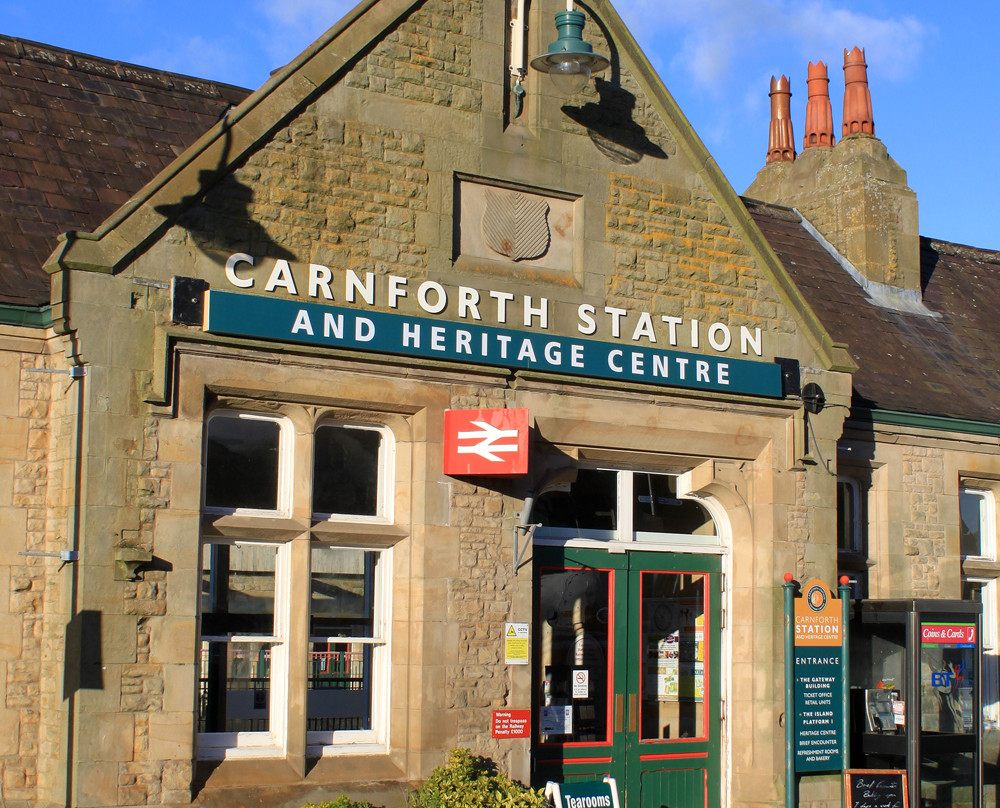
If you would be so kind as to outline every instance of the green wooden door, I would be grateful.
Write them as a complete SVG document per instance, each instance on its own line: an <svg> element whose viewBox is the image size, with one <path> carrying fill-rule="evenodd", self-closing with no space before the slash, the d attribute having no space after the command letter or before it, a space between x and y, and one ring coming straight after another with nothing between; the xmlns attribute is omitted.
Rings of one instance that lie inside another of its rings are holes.
<svg viewBox="0 0 1000 808"><path fill-rule="evenodd" d="M537 547L535 558L535 694L533 708L534 767L536 782L616 778L626 808L703 808L719 805L721 784L721 583L720 560L714 556L656 553L613 553L589 549Z"/></svg>

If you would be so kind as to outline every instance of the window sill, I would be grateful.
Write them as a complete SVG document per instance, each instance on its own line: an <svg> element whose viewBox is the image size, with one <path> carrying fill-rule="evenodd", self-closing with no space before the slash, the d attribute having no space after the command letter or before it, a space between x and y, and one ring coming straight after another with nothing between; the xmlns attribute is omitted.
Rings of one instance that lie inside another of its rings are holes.
<svg viewBox="0 0 1000 808"><path fill-rule="evenodd" d="M200 746L198 752L198 760L215 761L228 761L274 759L284 759L284 752L279 746L260 746L226 747L210 747Z"/></svg>
<svg viewBox="0 0 1000 808"><path fill-rule="evenodd" d="M272 540L288 540L300 535L308 530L308 523L283 517L251 516L231 514L220 515L207 513L202 519L202 530L205 537L215 538Z"/></svg>
<svg viewBox="0 0 1000 808"><path fill-rule="evenodd" d="M972 577L993 578L1000 577L1000 562L990 560L990 559L978 557L966 557L962 563L962 574L966 576Z"/></svg>
<svg viewBox="0 0 1000 808"><path fill-rule="evenodd" d="M408 536L408 531L392 524L361 522L332 522L322 521L312 523L312 535L316 540L338 543L357 543L367 547L392 547Z"/></svg>
<svg viewBox="0 0 1000 808"><path fill-rule="evenodd" d="M259 759L201 760L197 762L195 783L199 805L220 804L211 798L213 794L226 793L228 805L245 789L248 802L258 803L262 786L307 786L314 788L319 785L342 787L351 784L363 783L368 787L378 783L393 784L393 788L401 790L406 780L405 773L396 765L382 747L380 753L361 752L348 758L339 755L317 758L310 756L306 764L306 774L304 778L297 774L290 762L284 759Z"/></svg>
<svg viewBox="0 0 1000 808"><path fill-rule="evenodd" d="M361 756L386 755L385 745L374 743L359 743L355 744L317 745L307 745L307 755L310 759L353 756Z"/></svg>

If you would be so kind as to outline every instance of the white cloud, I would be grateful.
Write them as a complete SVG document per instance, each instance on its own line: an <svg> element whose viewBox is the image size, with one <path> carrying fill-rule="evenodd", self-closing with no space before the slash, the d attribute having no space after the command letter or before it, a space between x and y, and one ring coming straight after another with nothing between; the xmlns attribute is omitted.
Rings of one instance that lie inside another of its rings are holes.
<svg viewBox="0 0 1000 808"><path fill-rule="evenodd" d="M880 19L867 14L829 7L826 2L812 2L798 8L789 20L791 27L790 33L797 39L802 51L829 54L830 67L839 65L843 50L858 46L864 48L869 61L876 58L882 75L891 80L900 81L910 76L918 65L923 43L929 32L929 27L912 16Z"/></svg>
<svg viewBox="0 0 1000 808"><path fill-rule="evenodd" d="M264 16L280 25L295 28L301 28L316 32L317 35L325 31L334 24L355 5L354 0L267 0L256 4Z"/></svg>
<svg viewBox="0 0 1000 808"><path fill-rule="evenodd" d="M870 61L876 58L882 75L891 80L903 80L915 71L930 28L912 15L882 18L848 9L842 0L813 0L804 4L801 0L670 0L618 0L617 5L631 30L639 36L641 43L656 61L669 63L672 74L688 76L701 90L720 95L749 73L756 75L763 64L786 63L775 74L804 71L805 61L825 60L831 67L839 65L844 48L863 46Z"/></svg>

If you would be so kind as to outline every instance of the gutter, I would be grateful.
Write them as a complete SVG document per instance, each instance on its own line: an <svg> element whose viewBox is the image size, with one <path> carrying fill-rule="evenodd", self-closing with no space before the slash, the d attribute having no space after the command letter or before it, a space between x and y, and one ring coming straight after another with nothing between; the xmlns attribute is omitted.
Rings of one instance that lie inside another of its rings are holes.
<svg viewBox="0 0 1000 808"><path fill-rule="evenodd" d="M852 409L847 422L878 424L907 427L919 429L945 431L1000 438L1000 423L985 422L951 417L886 410Z"/></svg>
<svg viewBox="0 0 1000 808"><path fill-rule="evenodd" d="M0 303L0 325L6 325L45 329L51 327L54 323L51 305L37 306L4 303Z"/></svg>

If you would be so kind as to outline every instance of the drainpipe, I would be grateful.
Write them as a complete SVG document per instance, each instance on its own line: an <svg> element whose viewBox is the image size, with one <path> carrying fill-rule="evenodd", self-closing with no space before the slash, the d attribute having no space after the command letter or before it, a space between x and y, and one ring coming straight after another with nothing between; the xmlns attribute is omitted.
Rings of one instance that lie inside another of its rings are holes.
<svg viewBox="0 0 1000 808"><path fill-rule="evenodd" d="M81 358L76 335L70 324L69 309L71 270L60 267L60 272L53 279L53 289L59 297L59 315L54 321L53 327L56 334L63 335L69 339L71 347L70 357L72 364L69 374L76 384L76 400L73 420L74 452L73 497L69 521L70 531L70 551L73 559L80 559L83 512L85 501L84 440L87 366ZM78 765L76 737L77 727L77 687L67 687L65 672L71 665L80 670L82 661L79 656L75 659L64 658L64 699L67 703L66 716L67 721L65 806L75 805L74 798ZM70 631L78 617L80 593L80 562L71 564L70 596L64 647L69 650ZM78 652L84 646L82 634L76 646Z"/></svg>

